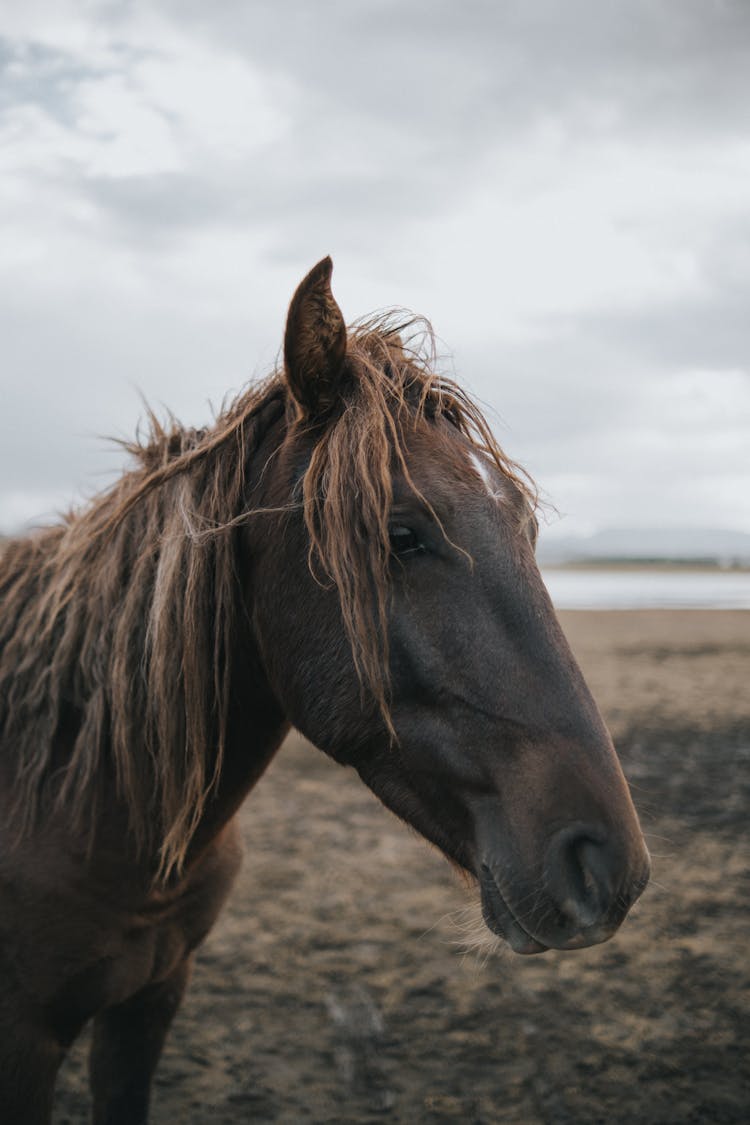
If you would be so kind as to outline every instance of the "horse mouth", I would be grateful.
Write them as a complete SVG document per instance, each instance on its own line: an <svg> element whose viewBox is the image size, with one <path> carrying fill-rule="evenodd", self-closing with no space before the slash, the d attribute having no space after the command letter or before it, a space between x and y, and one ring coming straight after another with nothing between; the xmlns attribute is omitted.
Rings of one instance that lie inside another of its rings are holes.
<svg viewBox="0 0 750 1125"><path fill-rule="evenodd" d="M520 923L503 897L499 889L490 868L482 863L480 881L482 913L486 925L491 931L504 939L515 953L526 955L544 952L549 949L530 935Z"/></svg>

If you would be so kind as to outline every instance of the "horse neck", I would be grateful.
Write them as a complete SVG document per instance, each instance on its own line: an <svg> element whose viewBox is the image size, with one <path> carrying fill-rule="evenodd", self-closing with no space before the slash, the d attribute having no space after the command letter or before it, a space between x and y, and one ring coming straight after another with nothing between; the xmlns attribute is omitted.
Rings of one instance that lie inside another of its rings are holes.
<svg viewBox="0 0 750 1125"><path fill-rule="evenodd" d="M105 839L120 854L129 824L138 853L148 867L161 849L165 871L176 867L219 832L263 770L287 731L284 716L270 689L250 623L252 576L243 574L244 511L254 506L265 464L284 436L283 398L272 394L216 453L214 475L164 473L164 480L129 502L139 485L137 475L123 477L114 489L65 526L31 540L16 542L4 553L0 573L0 781L13 800L19 838L54 820L68 839ZM223 482L228 481L226 505L222 508ZM214 507L202 506L206 494Z"/></svg>
<svg viewBox="0 0 750 1125"><path fill-rule="evenodd" d="M239 632L232 659L230 705L222 764L214 795L199 824L188 854L188 862L218 834L262 775L291 727L281 704L271 688L259 645L250 628ZM262 425L263 436L247 465L248 502L250 509L262 510L279 502L274 493L273 474L270 470L286 434L287 421L284 415L274 411L270 419ZM256 595L253 578L252 553L241 548L239 566L243 590L242 617L250 624L253 619L253 599ZM239 542L252 543L253 532L264 533L263 516L252 516L238 532Z"/></svg>

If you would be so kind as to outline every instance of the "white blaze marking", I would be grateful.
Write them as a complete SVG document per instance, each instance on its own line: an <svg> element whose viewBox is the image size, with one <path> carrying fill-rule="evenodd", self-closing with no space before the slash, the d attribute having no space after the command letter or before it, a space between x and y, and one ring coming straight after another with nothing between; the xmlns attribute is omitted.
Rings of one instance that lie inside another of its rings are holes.
<svg viewBox="0 0 750 1125"><path fill-rule="evenodd" d="M492 479L489 466L476 453L472 452L469 455L473 466L485 486L487 492L494 500L498 501L502 499L502 490L498 488Z"/></svg>

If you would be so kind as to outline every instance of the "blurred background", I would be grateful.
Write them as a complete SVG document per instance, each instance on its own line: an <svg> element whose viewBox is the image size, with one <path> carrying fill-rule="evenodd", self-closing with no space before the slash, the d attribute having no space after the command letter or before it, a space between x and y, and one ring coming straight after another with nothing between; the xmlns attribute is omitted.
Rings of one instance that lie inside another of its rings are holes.
<svg viewBox="0 0 750 1125"><path fill-rule="evenodd" d="M553 598L616 739L654 852L655 882L621 935L604 948L522 962L456 958L454 916L464 900L442 861L385 814L359 785L297 739L285 748L243 814L250 855L234 905L207 945L159 1075L155 1121L241 1121L411 1121L626 1122L746 1121L748 1111L747 816L750 703L750 6L743 0L348 0L150 0L31 0L0 6L0 282L1 380L0 535L28 529L93 494L123 470L123 453L106 439L132 436L147 402L194 425L278 359L287 302L301 276L325 253L335 258L334 290L348 320L393 305L428 315L440 338L444 365L485 403L502 445L535 476L549 505L538 551ZM85 1057L80 1047L61 1078L59 1123L86 1120Z"/></svg>

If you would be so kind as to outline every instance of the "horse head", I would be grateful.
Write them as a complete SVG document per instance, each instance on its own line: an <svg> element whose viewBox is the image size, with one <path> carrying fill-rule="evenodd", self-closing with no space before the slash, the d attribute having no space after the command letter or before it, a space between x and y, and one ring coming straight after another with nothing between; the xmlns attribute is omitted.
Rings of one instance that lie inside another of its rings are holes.
<svg viewBox="0 0 750 1125"><path fill-rule="evenodd" d="M562 632L534 559L536 528L532 492L523 475L500 451L477 407L452 381L437 376L393 327L371 323L348 332L330 288L331 261L325 258L302 282L290 305L285 338L287 417L283 440L264 466L253 497L280 514L283 532L252 540L253 624L269 684L291 722L322 750L354 768L379 799L479 881L485 923L521 954L586 946L609 939L647 883L649 860L629 791L607 730Z"/></svg>

